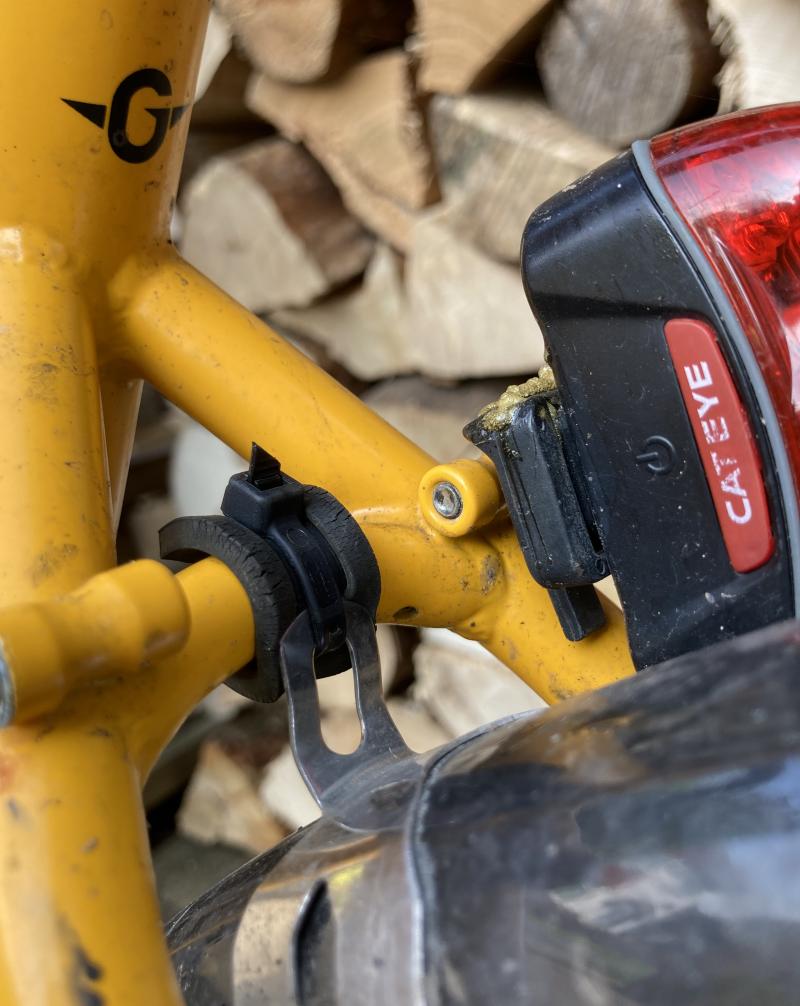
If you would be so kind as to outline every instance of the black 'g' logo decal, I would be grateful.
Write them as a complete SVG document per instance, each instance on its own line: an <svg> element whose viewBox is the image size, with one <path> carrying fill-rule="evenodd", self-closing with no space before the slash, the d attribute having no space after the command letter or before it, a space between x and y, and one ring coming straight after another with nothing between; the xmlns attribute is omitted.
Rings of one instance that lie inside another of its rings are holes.
<svg viewBox="0 0 800 1006"><path fill-rule="evenodd" d="M147 107L146 111L154 118L153 132L145 143L133 143L128 132L128 123L132 101L136 95L145 90L152 91L159 98L171 98L173 92L170 80L163 71L153 68L142 68L128 75L118 86L112 98L109 109L107 105L80 101L63 98L63 102L99 128L106 129L111 148L120 159L130 164L139 164L148 161L159 151L170 129L175 126L189 108L189 104Z"/></svg>

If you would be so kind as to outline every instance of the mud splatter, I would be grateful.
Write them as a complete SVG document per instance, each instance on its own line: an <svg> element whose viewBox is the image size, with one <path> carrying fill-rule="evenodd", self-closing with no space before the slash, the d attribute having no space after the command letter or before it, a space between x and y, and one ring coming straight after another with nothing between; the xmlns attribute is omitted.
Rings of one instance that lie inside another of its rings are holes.
<svg viewBox="0 0 800 1006"><path fill-rule="evenodd" d="M66 543L61 545L54 545L46 549L36 557L31 572L32 585L37 586L54 575L78 550L77 545Z"/></svg>
<svg viewBox="0 0 800 1006"><path fill-rule="evenodd" d="M489 554L483 561L481 568L481 593L485 595L491 592L497 581L500 574L501 567L499 559L495 556Z"/></svg>
<svg viewBox="0 0 800 1006"><path fill-rule="evenodd" d="M43 361L29 365L27 369L27 377L28 381L27 394L30 399L52 407L57 406L59 401L58 392L57 376L60 368L54 364Z"/></svg>
<svg viewBox="0 0 800 1006"><path fill-rule="evenodd" d="M556 386L555 378L552 369L548 366L543 366L538 375L519 385L512 385L494 402L481 409L480 416L486 429L494 431L500 430L509 425L518 406L528 397L548 391L554 390Z"/></svg>

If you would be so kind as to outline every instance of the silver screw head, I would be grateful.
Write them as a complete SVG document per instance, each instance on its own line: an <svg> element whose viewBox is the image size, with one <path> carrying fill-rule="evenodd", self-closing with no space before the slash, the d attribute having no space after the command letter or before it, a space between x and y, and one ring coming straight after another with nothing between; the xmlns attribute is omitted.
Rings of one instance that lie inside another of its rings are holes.
<svg viewBox="0 0 800 1006"><path fill-rule="evenodd" d="M436 484L433 490L433 505L438 514L447 520L455 520L463 511L463 502L460 493L452 483L442 481Z"/></svg>

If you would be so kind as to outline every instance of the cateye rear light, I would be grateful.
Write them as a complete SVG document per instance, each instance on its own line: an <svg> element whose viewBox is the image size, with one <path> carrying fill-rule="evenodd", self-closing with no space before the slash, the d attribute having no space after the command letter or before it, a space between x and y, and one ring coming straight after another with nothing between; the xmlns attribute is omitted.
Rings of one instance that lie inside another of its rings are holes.
<svg viewBox="0 0 800 1006"><path fill-rule="evenodd" d="M544 335L556 386L539 381L514 409L483 413L466 432L494 460L532 576L550 591L564 630L574 640L590 633L603 621L591 585L610 570L621 598L634 662L641 668L796 615L800 573L800 105L723 116L640 143L549 200L531 215L522 242L522 273L527 296Z"/></svg>
<svg viewBox="0 0 800 1006"><path fill-rule="evenodd" d="M800 487L800 106L792 105L749 111L667 134L652 141L651 151L654 167L670 198L715 271L755 355L768 388L792 466L796 486Z"/></svg>

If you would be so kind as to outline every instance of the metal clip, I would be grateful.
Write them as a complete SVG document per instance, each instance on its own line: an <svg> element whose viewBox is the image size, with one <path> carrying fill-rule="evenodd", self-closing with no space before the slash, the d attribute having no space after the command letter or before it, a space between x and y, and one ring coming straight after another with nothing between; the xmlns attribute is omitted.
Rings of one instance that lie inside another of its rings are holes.
<svg viewBox="0 0 800 1006"><path fill-rule="evenodd" d="M392 805L400 803L389 794L401 797L396 785L402 784L402 793L407 795L408 787L420 774L420 761L407 747L391 718L383 698L375 627L369 614L357 604L344 602L348 647L352 661L356 705L362 729L362 739L357 749L349 754L335 753L328 748L323 738L314 664L315 642L310 618L307 610L298 615L282 639L280 649L284 686L288 702L291 746L300 772L323 813L351 827L372 827L377 815L385 826Z"/></svg>

